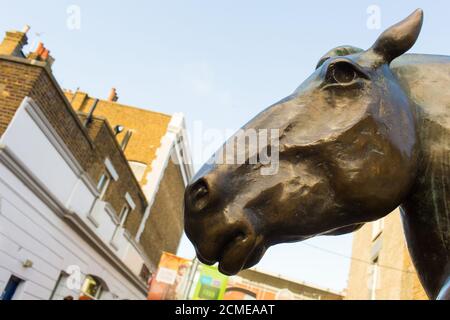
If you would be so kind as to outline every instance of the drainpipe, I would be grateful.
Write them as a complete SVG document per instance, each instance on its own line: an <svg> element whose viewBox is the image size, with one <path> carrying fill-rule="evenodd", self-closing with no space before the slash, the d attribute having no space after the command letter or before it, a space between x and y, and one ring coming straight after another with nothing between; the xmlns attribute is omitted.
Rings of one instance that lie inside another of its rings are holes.
<svg viewBox="0 0 450 320"><path fill-rule="evenodd" d="M92 122L93 114L97 106L99 99L95 99L94 103L89 112L85 121L84 126L86 127Z"/></svg>
<svg viewBox="0 0 450 320"><path fill-rule="evenodd" d="M128 130L123 140L122 139L121 147L122 151L125 151L126 147L127 147L132 135L132 131Z"/></svg>

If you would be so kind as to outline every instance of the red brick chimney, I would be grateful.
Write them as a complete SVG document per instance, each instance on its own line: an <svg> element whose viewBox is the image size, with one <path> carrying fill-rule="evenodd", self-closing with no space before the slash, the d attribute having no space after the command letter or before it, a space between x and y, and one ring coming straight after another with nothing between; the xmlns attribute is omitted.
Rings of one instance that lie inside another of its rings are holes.
<svg viewBox="0 0 450 320"><path fill-rule="evenodd" d="M117 94L116 88L112 88L108 97L108 101L113 102L117 102L119 98Z"/></svg>

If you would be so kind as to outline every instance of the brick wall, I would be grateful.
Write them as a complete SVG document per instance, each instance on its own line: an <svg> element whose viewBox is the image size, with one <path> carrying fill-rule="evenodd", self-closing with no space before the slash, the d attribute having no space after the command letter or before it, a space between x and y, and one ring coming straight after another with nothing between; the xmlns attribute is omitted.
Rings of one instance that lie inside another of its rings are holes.
<svg viewBox="0 0 450 320"><path fill-rule="evenodd" d="M427 299L426 295L419 281L407 249L400 216L398 210L385 217L383 231L380 237L382 240L382 245L379 255L379 277L376 295L376 300L406 300ZM371 276L370 269L371 251L374 245L372 238L372 225L370 222L354 234L352 254L353 259L351 263L348 284L346 299L351 300L370 299L370 292Z"/></svg>
<svg viewBox="0 0 450 320"><path fill-rule="evenodd" d="M3 60L0 60L0 105L1 109L0 116L0 135L2 135L8 126L23 98L29 94L36 80L42 71L40 68L23 65Z"/></svg>
<svg viewBox="0 0 450 320"><path fill-rule="evenodd" d="M140 182L141 186L146 186L149 173L153 168L152 163L156 158L156 152L161 144L161 139L166 135L171 116L122 104L117 102L98 100L95 110L94 115L107 119L112 128L117 125L123 126L124 131L117 136L118 141L122 141L126 131L130 130L133 133L125 151L125 155L128 161L137 161L147 166ZM183 201L184 185L179 167L171 163L167 168L162 179L150 213L150 217L141 236L141 244L153 263L158 264L162 251L176 253L183 229L182 205ZM65 94L75 110L86 113L90 111L96 99L83 92L78 91L74 93L66 91Z"/></svg>
<svg viewBox="0 0 450 320"><path fill-rule="evenodd" d="M0 94L1 120L0 135L2 135L6 129L24 98L28 96L34 99L41 108L43 112L84 169L89 168L92 164L93 159L91 158L93 148L76 115L67 102L61 90L57 86L45 69L44 65L32 65L27 63L25 59L17 59L9 60L0 59L0 83L3 87Z"/></svg>
<svg viewBox="0 0 450 320"><path fill-rule="evenodd" d="M111 183L105 196L105 200L111 203L118 215L125 202L125 192L129 193L136 204L136 209L130 214L125 226L132 235L136 234L147 204L144 196L130 168L115 139L110 127L101 119L94 120L88 130L84 127L79 117L72 108L64 94L44 63L32 62L24 58L8 57L0 57L0 135L2 135L11 121L16 111L25 97L31 97L39 106L49 121L82 167L86 171L93 181L97 182L104 169L105 158L109 157L120 176L119 181Z"/></svg>
<svg viewBox="0 0 450 320"><path fill-rule="evenodd" d="M362 300L370 298L368 280L368 264L362 261L370 261L371 226L370 224L366 224L357 232L353 233L353 238L352 257L355 259L351 261L348 283L347 286L346 300Z"/></svg>
<svg viewBox="0 0 450 320"><path fill-rule="evenodd" d="M162 251L176 254L184 228L183 211L183 205L184 185L179 166L174 164L170 159L168 164L154 202L152 206L149 218L146 223L144 232L141 237L140 243L145 249L147 254L153 263L158 264L161 256Z"/></svg>
<svg viewBox="0 0 450 320"><path fill-rule="evenodd" d="M403 260L404 258L404 263L405 269L410 271L414 273L404 273L402 281L403 281L404 285L403 287L405 288L402 293L402 299L411 300L428 300L428 296L427 296L425 291L419 280L418 276L415 271L415 268L412 262L409 252L405 247L404 255Z"/></svg>
<svg viewBox="0 0 450 320"><path fill-rule="evenodd" d="M112 183L106 192L104 200L110 203L118 215L126 202L125 195L128 192L136 205L136 208L130 212L126 221L125 227L134 238L138 230L147 204L145 197L124 156L118 144L115 140L112 130L109 125L105 120L94 118L88 127L89 134L94 142L96 157L100 161L94 161L89 171L90 176L93 177L94 181L98 181L104 169L104 160L108 157L111 161L119 176L119 183ZM80 115L80 119L85 119L85 115Z"/></svg>
<svg viewBox="0 0 450 320"><path fill-rule="evenodd" d="M136 161L147 165L148 166L140 185L145 185L147 182L145 178L151 169L151 165L156 157L156 152L160 145L162 137L166 134L171 116L148 110L141 109L114 102L102 100L98 100L94 113L95 116L99 116L107 119L112 128L120 124L125 130L116 136L121 143L129 129L133 133L125 151L126 158L130 161ZM71 102L74 109L88 114L94 104L95 99L82 92L73 93L65 91L65 94Z"/></svg>

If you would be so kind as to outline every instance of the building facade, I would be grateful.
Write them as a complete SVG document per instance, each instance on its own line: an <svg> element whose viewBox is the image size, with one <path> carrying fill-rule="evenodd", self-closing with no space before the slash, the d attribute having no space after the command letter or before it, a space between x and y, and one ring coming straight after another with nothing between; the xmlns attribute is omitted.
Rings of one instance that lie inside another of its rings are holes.
<svg viewBox="0 0 450 320"><path fill-rule="evenodd" d="M2 299L61 299L68 296L78 299L146 299L147 281L162 251L176 251L181 235L167 233L168 227L182 225L182 215L175 203L165 208L167 193L173 192L174 200L180 197L193 169L180 159L189 157L186 142L180 142L184 137L184 122L181 115L166 116L167 126L154 138L153 157L128 159L126 145L127 139L131 153L134 141L127 130L126 140L118 139L117 129L105 118L74 108L52 74L51 67L53 60L46 48L40 45L35 52L25 56L22 49L27 42L26 30L8 32L0 47L0 289ZM151 118L145 126L152 126ZM144 136L140 143L147 143ZM144 171L141 162L147 164Z"/></svg>
<svg viewBox="0 0 450 320"><path fill-rule="evenodd" d="M113 128L120 128L122 132L117 132L116 136L150 206L150 210L146 213L137 233L137 238L142 245L148 249L148 254L151 261L150 271L156 271L162 252L176 253L184 229L183 212L183 203L184 189L194 173L185 131L184 117L180 114L175 114L171 116L118 103L117 91L113 88L107 100L98 100L81 91L74 92L66 91L65 94L75 110L80 114L90 114L107 120Z"/></svg>
<svg viewBox="0 0 450 320"><path fill-rule="evenodd" d="M334 292L329 289L320 288L313 285L284 278L278 275L274 275L254 269L241 271L237 276L230 277L228 283L228 287L225 292L225 299L228 300L343 300L344 296L338 292Z"/></svg>
<svg viewBox="0 0 450 320"><path fill-rule="evenodd" d="M366 224L359 230L354 235L351 264L346 295L346 299L351 300L422 300L427 299L426 293L420 283L408 252L403 230L399 209L384 218L375 222Z"/></svg>

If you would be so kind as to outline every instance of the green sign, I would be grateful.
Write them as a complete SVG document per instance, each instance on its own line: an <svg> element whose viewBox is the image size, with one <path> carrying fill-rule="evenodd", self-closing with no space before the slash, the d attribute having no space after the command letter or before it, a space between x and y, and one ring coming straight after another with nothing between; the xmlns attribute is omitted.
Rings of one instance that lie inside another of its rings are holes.
<svg viewBox="0 0 450 320"><path fill-rule="evenodd" d="M195 300L222 300L224 296L228 281L228 277L220 273L216 267L212 267L204 265L199 266L200 274L196 287L193 298Z"/></svg>

